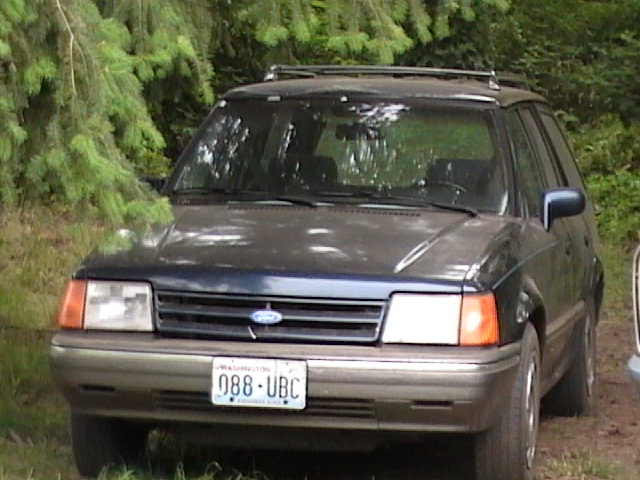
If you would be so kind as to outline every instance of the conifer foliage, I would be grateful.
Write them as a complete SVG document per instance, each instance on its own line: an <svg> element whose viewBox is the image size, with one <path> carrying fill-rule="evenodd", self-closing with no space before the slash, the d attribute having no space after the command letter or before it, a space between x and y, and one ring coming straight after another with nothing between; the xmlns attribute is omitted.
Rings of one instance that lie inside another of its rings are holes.
<svg viewBox="0 0 640 480"><path fill-rule="evenodd" d="M449 22L452 17L459 16L470 22L476 18L475 12L484 6L505 10L509 5L508 0L343 0L279 0L271 2L250 1L248 6L240 11L241 15L254 22L257 37L265 44L273 46L287 40L305 44L313 44L341 58L357 58L376 63L391 64L398 55L407 51L417 42L428 43L435 38L444 38L450 35ZM265 9L265 3L271 4L270 8Z"/></svg>
<svg viewBox="0 0 640 480"><path fill-rule="evenodd" d="M214 101L213 86L217 49L224 45L223 57L240 43L224 35L257 38L265 47L259 63L292 60L292 55L278 57L277 52L305 51L312 53L296 61L362 61L389 63L415 43L448 36L448 20L455 15L471 21L480 6L506 8L507 0L284 0L273 1L247 0L0 0L0 208L11 208L25 201L50 202L71 210L91 213L106 219L111 225L168 218L170 206L137 179L140 175L166 172L169 161L163 154L169 130L159 117L172 93L206 108ZM256 58L242 60L255 65Z"/></svg>
<svg viewBox="0 0 640 480"><path fill-rule="evenodd" d="M209 10L199 8L198 2L187 0L101 0L1 0L0 5L0 203L4 206L14 205L18 201L34 199L58 202L73 208L96 212L115 225L138 219L158 219L168 216L167 202L159 201L137 178L137 174L167 168L162 152L166 142L151 119L143 94L144 84L174 71L190 78L200 100L206 104L214 101L210 81L213 73L207 58L208 40L198 36L198 32L206 31Z"/></svg>

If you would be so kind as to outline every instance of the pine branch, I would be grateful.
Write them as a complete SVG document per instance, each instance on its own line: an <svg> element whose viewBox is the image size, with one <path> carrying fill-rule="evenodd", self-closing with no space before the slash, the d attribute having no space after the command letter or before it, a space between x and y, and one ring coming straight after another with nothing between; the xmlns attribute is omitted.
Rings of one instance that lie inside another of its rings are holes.
<svg viewBox="0 0 640 480"><path fill-rule="evenodd" d="M71 64L71 80L72 90L75 97L77 97L77 94L75 82L74 53L75 36L66 15L63 10L60 0L56 0L56 4L58 9L65 24L69 35L69 56Z"/></svg>

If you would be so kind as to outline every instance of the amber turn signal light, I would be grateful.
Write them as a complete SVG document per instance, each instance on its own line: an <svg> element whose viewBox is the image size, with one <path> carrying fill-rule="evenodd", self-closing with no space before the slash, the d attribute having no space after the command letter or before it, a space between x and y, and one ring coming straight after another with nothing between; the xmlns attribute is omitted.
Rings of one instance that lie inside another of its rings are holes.
<svg viewBox="0 0 640 480"><path fill-rule="evenodd" d="M466 346L480 346L497 345L499 341L499 334L497 310L494 294L489 293L488 294L472 295L463 295L461 314L459 344Z"/></svg>
<svg viewBox="0 0 640 480"><path fill-rule="evenodd" d="M60 301L57 318L57 324L60 328L67 329L79 329L83 328L84 309L87 282L78 280L72 280L67 283L65 291Z"/></svg>

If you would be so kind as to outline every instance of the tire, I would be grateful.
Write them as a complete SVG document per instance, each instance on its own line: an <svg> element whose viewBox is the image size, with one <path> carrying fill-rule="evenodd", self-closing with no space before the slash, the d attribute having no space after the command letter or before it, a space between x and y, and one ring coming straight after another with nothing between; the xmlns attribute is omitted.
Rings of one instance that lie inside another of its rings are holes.
<svg viewBox="0 0 640 480"><path fill-rule="evenodd" d="M568 417L589 414L593 410L595 383L596 341L596 327L597 321L596 310L592 300L588 302L589 311L582 326L577 353L570 367L560 380L546 396L543 401L545 412L555 415Z"/></svg>
<svg viewBox="0 0 640 480"><path fill-rule="evenodd" d="M82 476L89 477L97 477L104 468L113 465L127 465L137 458L145 445L148 432L146 428L117 419L81 415L71 413L71 434L72 448L77 469Z"/></svg>
<svg viewBox="0 0 640 480"><path fill-rule="evenodd" d="M522 342L521 356L517 374L504 409L497 423L488 430L475 436L473 447L474 480L527 480L531 478L534 459L539 418L540 396L540 352L537 332L531 323L526 324Z"/></svg>

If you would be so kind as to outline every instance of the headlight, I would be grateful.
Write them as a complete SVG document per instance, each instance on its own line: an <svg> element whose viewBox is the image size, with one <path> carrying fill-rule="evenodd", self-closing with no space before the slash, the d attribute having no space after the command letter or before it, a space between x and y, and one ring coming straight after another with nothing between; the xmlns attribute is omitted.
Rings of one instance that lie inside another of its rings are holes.
<svg viewBox="0 0 640 480"><path fill-rule="evenodd" d="M481 294L449 295L425 294L394 294L391 298L382 338L383 343L478 346L496 345L499 341L499 325L495 297L491 292Z"/></svg>
<svg viewBox="0 0 640 480"><path fill-rule="evenodd" d="M140 283L95 281L89 281L87 284L84 317L84 328L99 330L118 330L153 331L152 312L152 296L150 284Z"/></svg>
<svg viewBox="0 0 640 480"><path fill-rule="evenodd" d="M394 294L391 298L382 338L383 343L397 343L447 345L457 345L459 341L460 318L462 299L461 295L402 294Z"/></svg>

